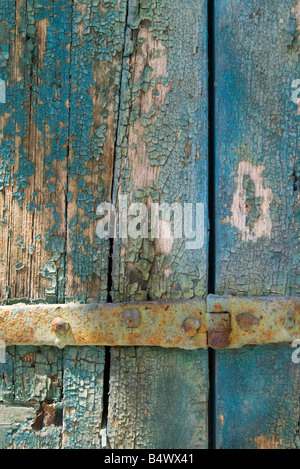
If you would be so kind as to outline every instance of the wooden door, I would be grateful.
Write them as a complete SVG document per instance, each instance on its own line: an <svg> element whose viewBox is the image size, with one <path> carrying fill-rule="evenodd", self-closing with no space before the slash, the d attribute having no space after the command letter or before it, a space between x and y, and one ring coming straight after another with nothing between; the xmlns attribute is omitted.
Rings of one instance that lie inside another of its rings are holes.
<svg viewBox="0 0 300 469"><path fill-rule="evenodd" d="M295 0L273 1L271 8L262 0L217 0L213 13L213 3L202 0L0 0L0 209L1 227L0 284L2 304L94 303L201 299L212 293L246 296L299 295L298 208L298 119L292 84L299 77L298 56L299 7ZM246 347L238 351L185 350L148 347L53 347L13 346L6 349L6 363L0 364L0 448L101 448L106 439L112 449L200 449L209 447L299 447L299 365L292 364L290 345ZM129 203L205 204L203 247L188 251L184 239L159 240L151 238L101 239L96 236L97 208L103 202L118 204L122 195ZM248 214L244 228L235 224L235 200L239 195L239 177L247 197ZM108 435L101 441L101 429Z"/></svg>
<svg viewBox="0 0 300 469"><path fill-rule="evenodd" d="M160 2L127 0L63 0L1 1L1 78L6 82L6 104L1 104L1 244L1 295L4 303L60 303L69 302L92 303L112 301L204 297L207 292L207 238L204 249L185 255L182 242L175 240L173 246L145 240L112 243L96 238L96 208L102 202L116 200L121 191L130 201L151 202L206 202L208 189L207 178L207 19L206 2L170 0ZM146 348L106 349L102 347L57 349L53 348L14 347L7 350L8 361L1 369L1 437L3 447L101 448L100 429L107 426L110 447L207 447L208 362L206 350L191 352Z"/></svg>

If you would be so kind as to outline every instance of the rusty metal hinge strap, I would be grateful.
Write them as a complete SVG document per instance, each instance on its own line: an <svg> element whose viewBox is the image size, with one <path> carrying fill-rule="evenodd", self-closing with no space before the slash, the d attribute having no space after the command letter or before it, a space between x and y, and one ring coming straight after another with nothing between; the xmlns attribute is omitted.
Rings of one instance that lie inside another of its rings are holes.
<svg viewBox="0 0 300 469"><path fill-rule="evenodd" d="M261 298L221 297L210 295L206 299L133 303L85 305L77 304L55 305L26 305L0 306L0 339L7 345L41 345L56 346L62 348L68 345L147 346L158 346L168 348L194 349L211 347L217 349L241 347L245 345L290 342L300 337L300 298L273 297Z"/></svg>

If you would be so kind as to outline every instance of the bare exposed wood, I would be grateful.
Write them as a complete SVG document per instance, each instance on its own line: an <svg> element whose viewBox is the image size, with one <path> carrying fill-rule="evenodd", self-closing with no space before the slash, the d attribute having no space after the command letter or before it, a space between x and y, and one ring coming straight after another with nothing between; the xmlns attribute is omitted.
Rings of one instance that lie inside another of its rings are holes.
<svg viewBox="0 0 300 469"><path fill-rule="evenodd" d="M128 206L133 202L143 203L150 209L151 203L207 203L207 18L206 1L164 0L160 2L140 0L130 0L129 5L123 66L114 187L114 204L118 204L121 196L128 196ZM108 438L112 448L198 448L207 446L207 401L208 385L207 352L203 351L190 355L183 351L168 352L138 349L113 349L110 383ZM143 301L161 299L187 299L205 296L207 281L207 210L205 210L204 229L204 247L193 251L186 250L186 240L171 236L167 239L133 238L115 240L113 252L113 281L112 296L115 301ZM170 220L161 220L160 227L171 228ZM190 406L197 410L197 422L195 418Z"/></svg>
<svg viewBox="0 0 300 469"><path fill-rule="evenodd" d="M0 196L2 220L1 236L2 236L1 297L8 300L21 299L29 299L34 300L52 298L57 303L63 290L64 260L65 214L67 171L66 163L68 140L68 133L69 59L71 12L69 2L64 1L61 9L56 2L49 2L41 9L34 10L28 1L18 0L16 4L16 22L14 28L10 28L8 37L9 55L6 66L7 80L7 100L5 112L1 120L2 134L1 142L3 187ZM14 9L11 4L8 16L14 18ZM56 50L60 50L60 55L56 55Z"/></svg>

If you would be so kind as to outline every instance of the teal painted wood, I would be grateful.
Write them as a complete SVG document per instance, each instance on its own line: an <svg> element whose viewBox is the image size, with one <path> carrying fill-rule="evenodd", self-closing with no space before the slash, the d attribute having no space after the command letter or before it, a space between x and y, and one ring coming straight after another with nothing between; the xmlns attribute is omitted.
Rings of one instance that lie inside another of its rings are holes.
<svg viewBox="0 0 300 469"><path fill-rule="evenodd" d="M292 362L292 353L294 349L285 345L262 346L246 347L237 352L217 352L216 377L217 386L216 390L217 406L216 418L218 447L225 449L291 449L300 448L300 411L299 407L300 373L300 367Z"/></svg>
<svg viewBox="0 0 300 469"><path fill-rule="evenodd" d="M294 0L275 0L270 4L260 0L236 1L221 0L216 3L215 30L216 78L216 293L246 296L281 295L299 295L299 129L296 104L292 98L292 84L299 76L299 4ZM277 447L290 448L298 445L299 419L300 369L290 361L293 349L288 345L271 347L247 348L238 351L218 352L216 359L216 404L217 446L229 448Z"/></svg>
<svg viewBox="0 0 300 469"><path fill-rule="evenodd" d="M298 198L299 156L299 119L296 105L292 100L292 83L300 74L299 57L295 14L291 12L297 1L292 0L276 1L270 6L258 0L247 2L236 0L232 2L222 0L216 4L216 134L217 169L216 185L217 205L216 223L217 231L216 247L217 251L216 273L218 293L232 293L239 295L258 296L262 294L294 295L300 293L298 232L299 203ZM240 193L241 206L246 206L248 212L245 220L233 202L235 196L237 201ZM245 204L243 191L247 190ZM241 189L237 186L242 178ZM235 220L231 217L233 208ZM238 221L241 226L237 228Z"/></svg>
<svg viewBox="0 0 300 469"><path fill-rule="evenodd" d="M47 448L52 449L62 449L101 448L100 433L102 423L104 367L105 356L103 347L68 347L63 351L53 347L10 347L7 351L7 359L6 364L0 364L0 448L31 449Z"/></svg>
<svg viewBox="0 0 300 469"><path fill-rule="evenodd" d="M60 448L62 425L62 392L63 386L62 351L54 348L44 347L9 347L6 354L6 364L0 364L0 448L26 449L51 448Z"/></svg>
<svg viewBox="0 0 300 469"><path fill-rule="evenodd" d="M0 79L5 80L7 102L0 105L1 170L0 175L0 212L2 217L0 235L3 255L0 256L0 278L1 300L5 303L21 303L79 301L102 301L107 299L108 243L95 240L95 216L98 203L104 200L110 200L121 68L127 2L114 0L109 2L97 1L18 0L14 2L1 2L0 21ZM60 356L55 373L53 364L38 361L39 349L14 348L9 363L0 366L0 396L4 403L0 405L0 422L5 423L0 441L3 447L31 448L44 447L100 447L99 434L102 419L103 349L96 348L60 351L44 348L43 354L47 357ZM80 389L80 396L73 391L75 386ZM74 432L74 419L78 419L78 425Z"/></svg>
<svg viewBox="0 0 300 469"><path fill-rule="evenodd" d="M0 392L1 402L19 404L27 404L33 401L37 403L45 401L53 401L60 402L62 394L62 351L55 348L45 347L19 346L17 347L8 347L6 354L6 363L1 365L1 377Z"/></svg>
<svg viewBox="0 0 300 469"><path fill-rule="evenodd" d="M127 0L112 0L108 2L98 0L92 1L74 0L73 4L71 56L71 71L70 120L69 136L70 152L68 160L67 213L66 301L92 302L107 301L108 263L110 245L107 239L99 239L96 235L96 209L101 203L111 201L116 134L121 76L121 64L124 45L124 32L127 7Z"/></svg>
<svg viewBox="0 0 300 469"><path fill-rule="evenodd" d="M130 0L128 13L122 75L122 83L114 186L114 200L117 205L120 195L128 196L128 202L144 203L149 209L151 203L205 203L204 232L204 245L201 249L185 250L185 239L161 240L146 238L115 240L113 254L113 280L112 297L116 301L193 298L206 296L207 290L207 254L208 242L207 199L208 186L207 153L208 102L207 91L207 2L200 0L164 0L160 2L149 0ZM108 430L109 442L112 448L207 448L208 368L206 351L188 352L130 348L112 350Z"/></svg>
<svg viewBox="0 0 300 469"><path fill-rule="evenodd" d="M146 239L139 237L136 241L131 237L127 243L124 239L114 243L113 284L112 294L115 301L156 299L204 297L206 293L208 262L207 256L208 238L207 203L208 185L207 181L208 131L207 64L207 3L201 0L184 2L165 0L158 5L150 0L130 0L123 65L121 99L114 185L114 203L119 204L119 196L128 196L128 206L133 202L145 204L150 209L151 203L168 204L205 203L205 212L201 225L204 229L204 246L200 249L186 249L186 239L171 239L170 244L159 242L150 237Z"/></svg>
<svg viewBox="0 0 300 469"><path fill-rule="evenodd" d="M170 349L140 347L136 348L113 348L111 352L111 385L108 436L110 447L121 449L157 449L168 449L207 448L207 403L208 381L208 366L207 353L199 351L186 351Z"/></svg>
<svg viewBox="0 0 300 469"><path fill-rule="evenodd" d="M96 237L96 210L98 205L105 201L110 203L111 199L121 76L121 64L124 45L124 33L127 8L127 0L95 1L73 0L72 5L72 16L70 116L69 121L69 144L67 196L68 202L66 211L67 223L66 266L66 279L65 297L66 301L97 303L108 299L108 279L110 242ZM69 348L64 351L64 383L62 448L101 448L100 433L103 415L103 391L105 352L103 346L89 348Z"/></svg>
<svg viewBox="0 0 300 469"><path fill-rule="evenodd" d="M6 103L0 104L1 176L0 206L2 216L0 236L2 249L0 275L1 279L1 298L4 303L39 301L58 302L64 289L64 272L65 192L64 183L67 179L66 164L68 128L64 124L68 116L67 100L69 96L69 52L71 17L70 2L32 1L17 0L16 2L2 2L0 14L1 30L1 78L6 82ZM54 448L60 446L62 421L60 408L62 397L62 352L55 349L26 347L18 347L8 350L7 357L8 363L0 365L2 402L0 406L1 446L17 448Z"/></svg>
<svg viewBox="0 0 300 469"><path fill-rule="evenodd" d="M68 101L70 91L69 82L69 54L71 19L70 1L65 0L60 3L49 1L38 2L18 0L14 5L10 5L8 16L3 18L3 22L7 29L6 47L8 52L3 73L6 77L6 104L1 104L1 131L2 183L0 198L0 209L3 216L1 224L1 241L5 255L1 257L1 298L9 302L18 299L37 301L41 299L51 302L62 301L64 293L65 204L66 198L64 185L67 181ZM12 18L8 24L6 18Z"/></svg>

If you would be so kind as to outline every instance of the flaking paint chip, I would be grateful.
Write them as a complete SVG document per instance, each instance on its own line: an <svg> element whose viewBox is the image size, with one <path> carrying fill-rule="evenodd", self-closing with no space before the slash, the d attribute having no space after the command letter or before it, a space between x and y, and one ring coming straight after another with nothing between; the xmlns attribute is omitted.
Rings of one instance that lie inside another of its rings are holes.
<svg viewBox="0 0 300 469"><path fill-rule="evenodd" d="M0 79L0 102L1 104L5 104L6 102L6 85L4 80Z"/></svg>
<svg viewBox="0 0 300 469"><path fill-rule="evenodd" d="M26 265L22 262L20 262L15 265L15 270L18 271L22 270L25 266Z"/></svg>

